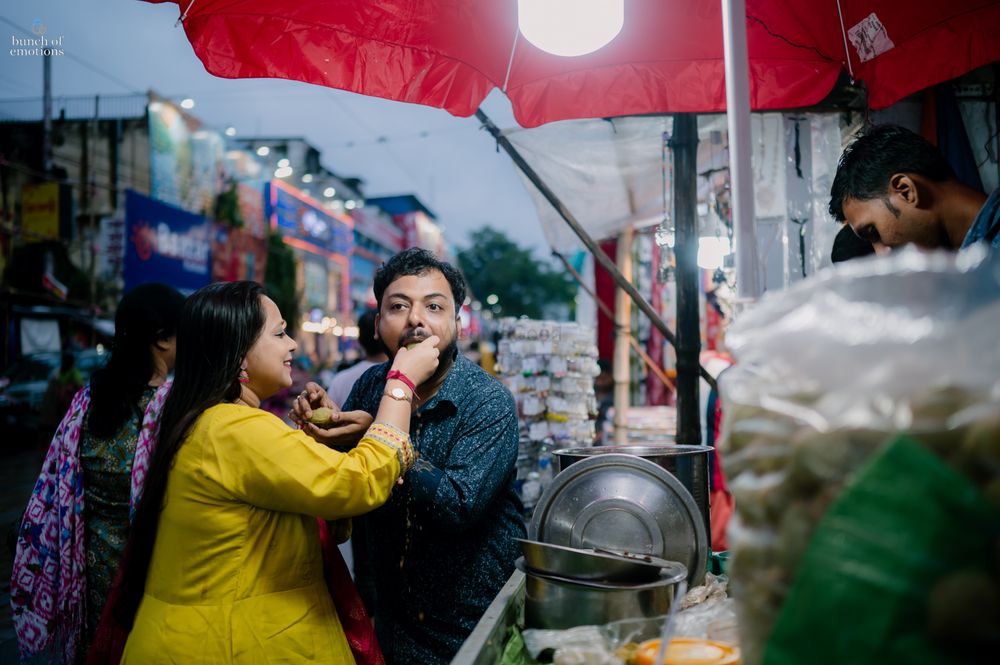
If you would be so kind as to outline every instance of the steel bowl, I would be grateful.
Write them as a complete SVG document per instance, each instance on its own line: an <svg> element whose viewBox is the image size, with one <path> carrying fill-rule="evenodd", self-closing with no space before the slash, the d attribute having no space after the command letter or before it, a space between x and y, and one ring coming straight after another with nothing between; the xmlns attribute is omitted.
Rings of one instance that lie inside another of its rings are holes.
<svg viewBox="0 0 1000 665"><path fill-rule="evenodd" d="M526 567L531 572L546 575L551 575L576 580L639 584L652 582L657 579L664 568L669 568L672 562L649 555L633 555L625 553L621 554L607 550L583 549L524 539L516 539L521 543Z"/></svg>
<svg viewBox="0 0 1000 665"><path fill-rule="evenodd" d="M687 569L681 564L670 561L668 567L662 569L659 577L652 582L637 585L573 580L555 576L541 575L528 570L522 558L517 560L517 567L525 573L525 627L562 630L584 625L603 625L618 620L662 616L668 612L673 601L678 583L687 577Z"/></svg>

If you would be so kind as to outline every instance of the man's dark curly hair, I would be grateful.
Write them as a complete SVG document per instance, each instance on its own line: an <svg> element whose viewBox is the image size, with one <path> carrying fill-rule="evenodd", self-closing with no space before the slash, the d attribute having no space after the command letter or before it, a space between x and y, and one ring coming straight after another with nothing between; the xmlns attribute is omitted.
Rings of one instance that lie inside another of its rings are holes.
<svg viewBox="0 0 1000 665"><path fill-rule="evenodd" d="M383 294L388 286L397 279L404 276L420 276L432 270L440 271L449 284L455 301L456 313L463 305L466 295L466 286L465 279L457 269L450 264L440 260L429 251L415 247L404 250L392 257L376 271L374 279L374 293L379 308L381 308Z"/></svg>
<svg viewBox="0 0 1000 665"><path fill-rule="evenodd" d="M888 192L891 176L897 173L910 173L919 175L936 182L941 182L955 177L953 170L938 148L916 133L897 125L877 125L865 131L845 149L839 161L837 170L831 189L829 212L838 221L844 222L843 202L848 199L862 201L881 199L888 205Z"/></svg>

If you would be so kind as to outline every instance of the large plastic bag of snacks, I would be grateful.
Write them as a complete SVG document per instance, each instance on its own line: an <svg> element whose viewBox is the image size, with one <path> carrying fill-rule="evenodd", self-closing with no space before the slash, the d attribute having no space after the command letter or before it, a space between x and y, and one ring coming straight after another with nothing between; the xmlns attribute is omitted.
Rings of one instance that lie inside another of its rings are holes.
<svg viewBox="0 0 1000 665"><path fill-rule="evenodd" d="M731 583L740 621L741 642L746 665L760 664L765 645L817 524L866 461L900 434L905 434L959 471L986 497L1000 498L1000 257L977 247L957 255L906 250L887 257L853 261L761 301L737 321L726 338L738 364L719 378L726 414L720 441L736 502L736 515L729 532L732 554ZM834 630L851 623L852 617L830 617L830 623L814 630ZM912 496L914 502L935 500L926 496Z"/></svg>

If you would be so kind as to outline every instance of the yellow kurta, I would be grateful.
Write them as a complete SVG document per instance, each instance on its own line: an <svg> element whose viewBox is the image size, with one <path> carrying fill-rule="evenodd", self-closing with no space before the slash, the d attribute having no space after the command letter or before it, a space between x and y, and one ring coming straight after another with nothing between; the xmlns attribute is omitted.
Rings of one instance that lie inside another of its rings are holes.
<svg viewBox="0 0 1000 665"><path fill-rule="evenodd" d="M144 594L121 662L145 665L160 663L355 663L324 582L316 516L329 520L359 515L385 502L401 470L395 449L367 437L346 455L324 447L265 411L235 404L220 404L204 412L177 453L169 478Z"/></svg>

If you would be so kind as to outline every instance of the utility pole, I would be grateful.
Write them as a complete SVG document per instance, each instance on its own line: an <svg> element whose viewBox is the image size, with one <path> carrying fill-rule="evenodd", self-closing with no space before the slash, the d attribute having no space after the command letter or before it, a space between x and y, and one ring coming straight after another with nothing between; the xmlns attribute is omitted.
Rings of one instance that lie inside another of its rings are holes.
<svg viewBox="0 0 1000 665"><path fill-rule="evenodd" d="M45 55L43 58L43 144L42 149L43 171L47 176L51 174L52 166L52 106L51 83L51 55Z"/></svg>

